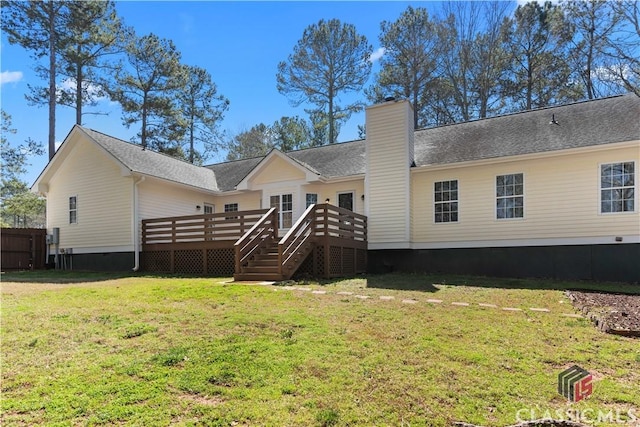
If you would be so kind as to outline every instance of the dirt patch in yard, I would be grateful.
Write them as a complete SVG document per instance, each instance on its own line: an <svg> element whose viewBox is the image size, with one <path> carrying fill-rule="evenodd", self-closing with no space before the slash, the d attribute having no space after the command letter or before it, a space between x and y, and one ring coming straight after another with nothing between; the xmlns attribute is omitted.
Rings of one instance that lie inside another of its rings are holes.
<svg viewBox="0 0 640 427"><path fill-rule="evenodd" d="M567 291L566 293L576 309L580 310L587 318L591 319L599 330L607 333L633 337L640 337L640 295L630 295L610 293L587 292L577 291Z"/></svg>

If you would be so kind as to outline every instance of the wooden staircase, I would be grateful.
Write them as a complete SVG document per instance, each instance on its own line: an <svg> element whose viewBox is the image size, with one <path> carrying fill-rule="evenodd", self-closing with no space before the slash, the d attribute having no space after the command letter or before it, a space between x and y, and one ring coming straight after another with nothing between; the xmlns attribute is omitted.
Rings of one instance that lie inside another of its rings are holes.
<svg viewBox="0 0 640 427"><path fill-rule="evenodd" d="M241 272L234 275L234 280L249 281L278 281L287 279L280 272L279 264L278 243L273 241L268 243L265 247L254 253L252 258L248 261L246 265L241 267Z"/></svg>
<svg viewBox="0 0 640 427"><path fill-rule="evenodd" d="M351 255L346 257L345 263L351 266L351 272L355 273L358 268L353 265L356 261L355 250L366 251L366 217L354 213L348 210L326 204L324 205L311 205L281 239L278 238L278 215L274 207L234 244L235 252L235 266L234 281L280 281L290 279L319 244L323 250L322 262L323 276L328 277L342 273L342 267L334 271L329 261L330 247L341 251L343 247L348 249ZM314 271L320 261L314 260ZM366 263L358 271L364 271ZM338 267L344 263L341 258Z"/></svg>

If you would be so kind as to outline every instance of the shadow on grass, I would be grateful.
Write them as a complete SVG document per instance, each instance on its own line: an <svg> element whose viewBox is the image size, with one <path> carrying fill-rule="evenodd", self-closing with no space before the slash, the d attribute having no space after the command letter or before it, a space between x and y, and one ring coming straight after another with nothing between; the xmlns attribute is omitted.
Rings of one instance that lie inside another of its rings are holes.
<svg viewBox="0 0 640 427"><path fill-rule="evenodd" d="M191 276L141 272L107 272L85 271L74 270L74 271L64 270L39 270L35 271L19 271L2 272L1 279L4 282L33 283L55 283L59 284L95 282L114 280L125 278L140 277L174 278L195 277L199 276Z"/></svg>
<svg viewBox="0 0 640 427"><path fill-rule="evenodd" d="M471 276L436 274L387 273L389 274L371 275L366 276L367 287L372 288L434 292L439 291L434 285L466 286L488 288L515 289L542 290L579 290L640 295L640 285L620 283L584 281L564 281L536 278L497 278L478 276Z"/></svg>

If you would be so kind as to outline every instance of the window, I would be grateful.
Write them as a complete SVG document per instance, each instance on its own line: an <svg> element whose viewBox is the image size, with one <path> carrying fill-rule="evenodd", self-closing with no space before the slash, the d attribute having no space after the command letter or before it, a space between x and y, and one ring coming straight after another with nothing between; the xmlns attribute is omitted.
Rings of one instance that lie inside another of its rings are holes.
<svg viewBox="0 0 640 427"><path fill-rule="evenodd" d="M600 181L601 193L601 213L631 212L635 211L635 162L624 162L601 165Z"/></svg>
<svg viewBox="0 0 640 427"><path fill-rule="evenodd" d="M77 196L72 196L70 197L69 198L69 223L72 224L76 224L77 222Z"/></svg>
<svg viewBox="0 0 640 427"><path fill-rule="evenodd" d="M282 195L274 195L270 196L270 207L274 207L278 209L279 221L279 228L284 229L292 227L292 215L293 211L292 194L284 194Z"/></svg>
<svg viewBox="0 0 640 427"><path fill-rule="evenodd" d="M306 196L306 208L307 208L312 205L318 203L318 195L315 193L307 193Z"/></svg>
<svg viewBox="0 0 640 427"><path fill-rule="evenodd" d="M354 204L353 203L354 197L354 193L352 192L347 192L343 193L338 193L338 207L346 209L353 211Z"/></svg>
<svg viewBox="0 0 640 427"><path fill-rule="evenodd" d="M452 180L450 181L434 182L434 219L436 223L453 222L458 222L458 180Z"/></svg>
<svg viewBox="0 0 640 427"><path fill-rule="evenodd" d="M524 218L524 190L523 173L515 174L497 176L496 181L496 219L503 219Z"/></svg>
<svg viewBox="0 0 640 427"><path fill-rule="evenodd" d="M211 214L215 213L215 206L211 204L204 203L204 214ZM237 206L236 207L237 209Z"/></svg>
<svg viewBox="0 0 640 427"><path fill-rule="evenodd" d="M232 203L228 204L225 204L224 207L224 211L227 212L237 212L238 210L238 203ZM229 217L225 217L226 220L231 220L239 218L236 216L231 216Z"/></svg>

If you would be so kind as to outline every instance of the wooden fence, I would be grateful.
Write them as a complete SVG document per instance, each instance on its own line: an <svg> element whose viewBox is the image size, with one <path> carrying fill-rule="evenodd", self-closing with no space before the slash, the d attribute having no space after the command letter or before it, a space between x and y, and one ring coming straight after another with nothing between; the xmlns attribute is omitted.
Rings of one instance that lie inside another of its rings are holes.
<svg viewBox="0 0 640 427"><path fill-rule="evenodd" d="M2 270L29 270L44 269L46 261L46 229L20 228L2 228L1 233L1 266Z"/></svg>

